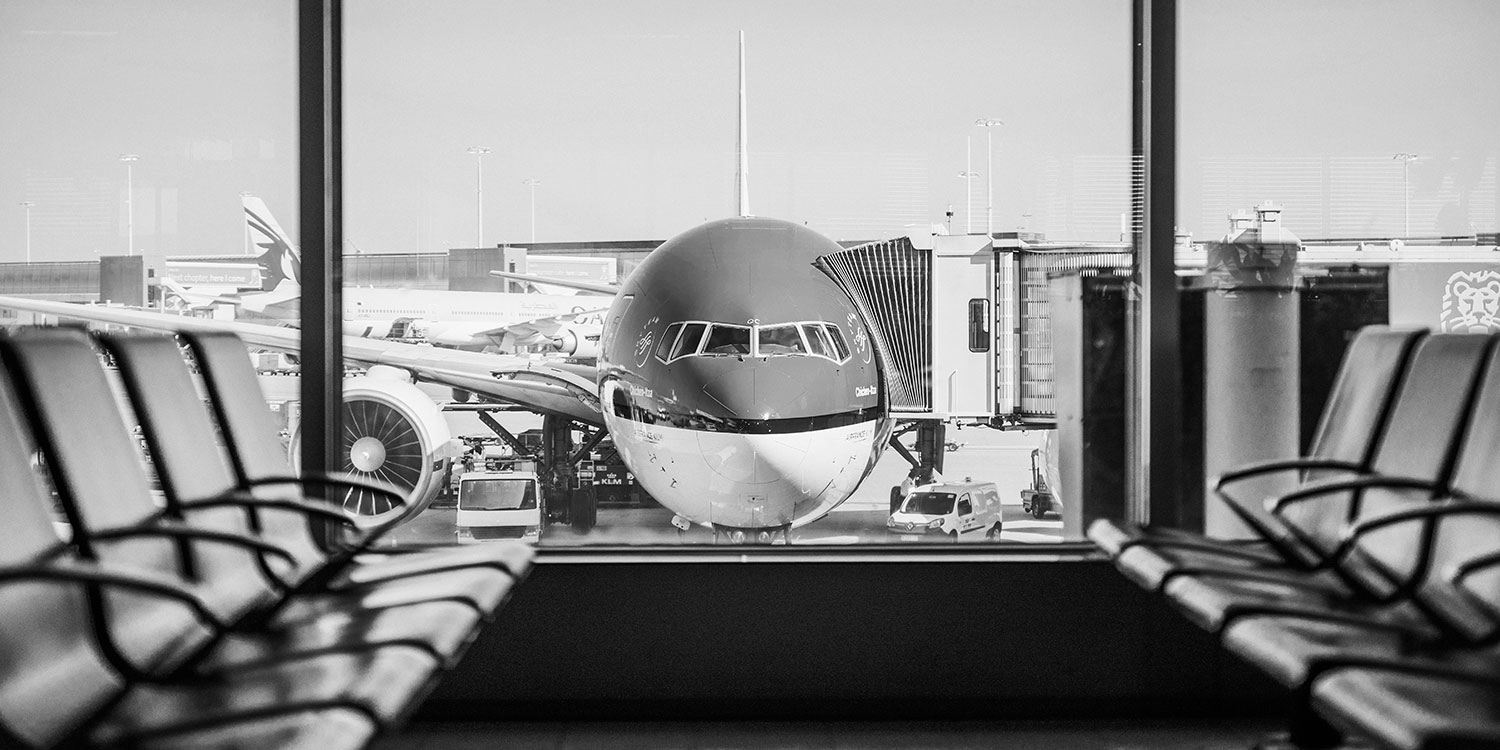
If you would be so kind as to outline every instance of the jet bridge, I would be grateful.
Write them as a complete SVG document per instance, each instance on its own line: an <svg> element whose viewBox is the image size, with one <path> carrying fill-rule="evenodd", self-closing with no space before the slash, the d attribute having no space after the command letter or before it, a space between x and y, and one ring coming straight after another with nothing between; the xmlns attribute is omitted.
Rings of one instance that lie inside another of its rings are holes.
<svg viewBox="0 0 1500 750"><path fill-rule="evenodd" d="M1074 246L1033 249L1018 239L993 240L981 234L897 238L855 246L823 257L819 265L845 289L870 324L875 346L885 364L892 412L898 419L981 424L999 428L1047 429L1055 425L1056 411L1047 279L1053 273L1086 269L1091 273L1129 273L1129 256L1120 245Z"/></svg>

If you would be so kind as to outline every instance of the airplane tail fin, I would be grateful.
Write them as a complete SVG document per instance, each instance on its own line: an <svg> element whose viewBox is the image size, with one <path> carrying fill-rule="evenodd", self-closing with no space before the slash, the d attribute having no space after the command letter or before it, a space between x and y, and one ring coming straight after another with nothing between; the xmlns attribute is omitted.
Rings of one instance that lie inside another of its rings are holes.
<svg viewBox="0 0 1500 750"><path fill-rule="evenodd" d="M739 71L738 130L736 147L737 163L736 188L736 198L738 215L742 217L750 216L748 184L749 169L748 162L746 95L745 73L744 33L742 29L739 34Z"/></svg>
<svg viewBox="0 0 1500 750"><path fill-rule="evenodd" d="M272 291L281 286L284 281L289 281L294 286L300 286L300 254L262 200L254 195L243 195L242 200L249 232L256 246L265 250L257 257L262 273L262 291Z"/></svg>

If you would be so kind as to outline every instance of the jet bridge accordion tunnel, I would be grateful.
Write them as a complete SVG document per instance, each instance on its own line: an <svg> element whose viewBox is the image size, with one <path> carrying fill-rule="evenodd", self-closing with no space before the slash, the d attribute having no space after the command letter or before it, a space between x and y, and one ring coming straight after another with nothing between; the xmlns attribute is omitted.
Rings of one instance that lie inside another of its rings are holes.
<svg viewBox="0 0 1500 750"><path fill-rule="evenodd" d="M1055 426L1057 413L1048 278L1053 274L1084 269L1129 269L1129 255L1119 246L1030 249L1017 239L992 240L982 234L898 238L855 246L820 258L819 265L847 292L870 325L875 348L884 362L892 410L898 418L949 420L1041 430Z"/></svg>

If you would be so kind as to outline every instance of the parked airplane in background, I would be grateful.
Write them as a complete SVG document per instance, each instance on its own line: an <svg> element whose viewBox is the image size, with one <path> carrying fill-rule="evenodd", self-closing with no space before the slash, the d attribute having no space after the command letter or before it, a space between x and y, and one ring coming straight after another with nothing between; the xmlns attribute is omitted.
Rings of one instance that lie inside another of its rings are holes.
<svg viewBox="0 0 1500 750"><path fill-rule="evenodd" d="M603 314L611 299L591 296L348 287L343 290L344 333L357 337L414 340L452 348L513 350L517 347L541 346L579 360L597 357ZM298 320L297 301L300 296L300 252L260 198L248 195L242 197L248 230L263 253L256 258L262 282L259 290L231 293L196 291L169 276L163 277L164 307L175 310L204 310L220 305L234 305L240 318L250 313L293 325Z"/></svg>
<svg viewBox="0 0 1500 750"><path fill-rule="evenodd" d="M893 428L882 369L867 322L847 295L814 263L821 256L843 250L837 243L795 222L750 217L742 158L737 189L739 217L711 222L680 234L654 250L625 281L605 315L597 368L569 368L513 357L345 337L345 358L369 365L386 365L374 372L443 384L546 414L607 426L616 448L647 493L679 516L674 522L701 524L734 541L770 542L827 514L852 494L880 457ZM0 297L0 306L73 318L167 330L207 327L232 329L252 345L294 352L299 336L290 330L156 314ZM401 402L391 389L388 404L394 413L415 413L423 404ZM353 440L382 440L380 436L353 435L346 419L344 434L346 456ZM743 35L741 39L741 108L744 88ZM739 149L743 154L745 134L742 116Z"/></svg>
<svg viewBox="0 0 1500 750"><path fill-rule="evenodd" d="M300 295L300 255L262 200L254 195L241 195L248 231L263 252L255 258L234 259L246 261L229 264L193 264L199 268L211 265L224 265L236 269L253 265L260 280L259 288L241 287L240 291L223 291L223 283L207 283L198 288L188 280L173 275L174 259L169 259L161 280L163 308L176 311L203 310L226 304L279 320L295 322L297 316L296 301ZM214 290L204 292L202 286Z"/></svg>

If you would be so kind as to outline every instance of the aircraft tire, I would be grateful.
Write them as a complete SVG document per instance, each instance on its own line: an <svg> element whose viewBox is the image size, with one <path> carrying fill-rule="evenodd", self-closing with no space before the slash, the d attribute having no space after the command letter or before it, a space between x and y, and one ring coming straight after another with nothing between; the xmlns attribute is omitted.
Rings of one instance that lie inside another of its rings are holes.
<svg viewBox="0 0 1500 750"><path fill-rule="evenodd" d="M892 515L897 511L903 499L903 497L900 486L892 486L890 492L890 507L889 511Z"/></svg>
<svg viewBox="0 0 1500 750"><path fill-rule="evenodd" d="M594 493L589 490L581 490L570 493L570 524L574 532L580 534L585 534L592 530L597 522L597 502Z"/></svg>
<svg viewBox="0 0 1500 750"><path fill-rule="evenodd" d="M1036 519L1040 519L1044 517L1046 513L1046 511L1042 505L1038 503L1033 503L1029 510L1031 515Z"/></svg>

